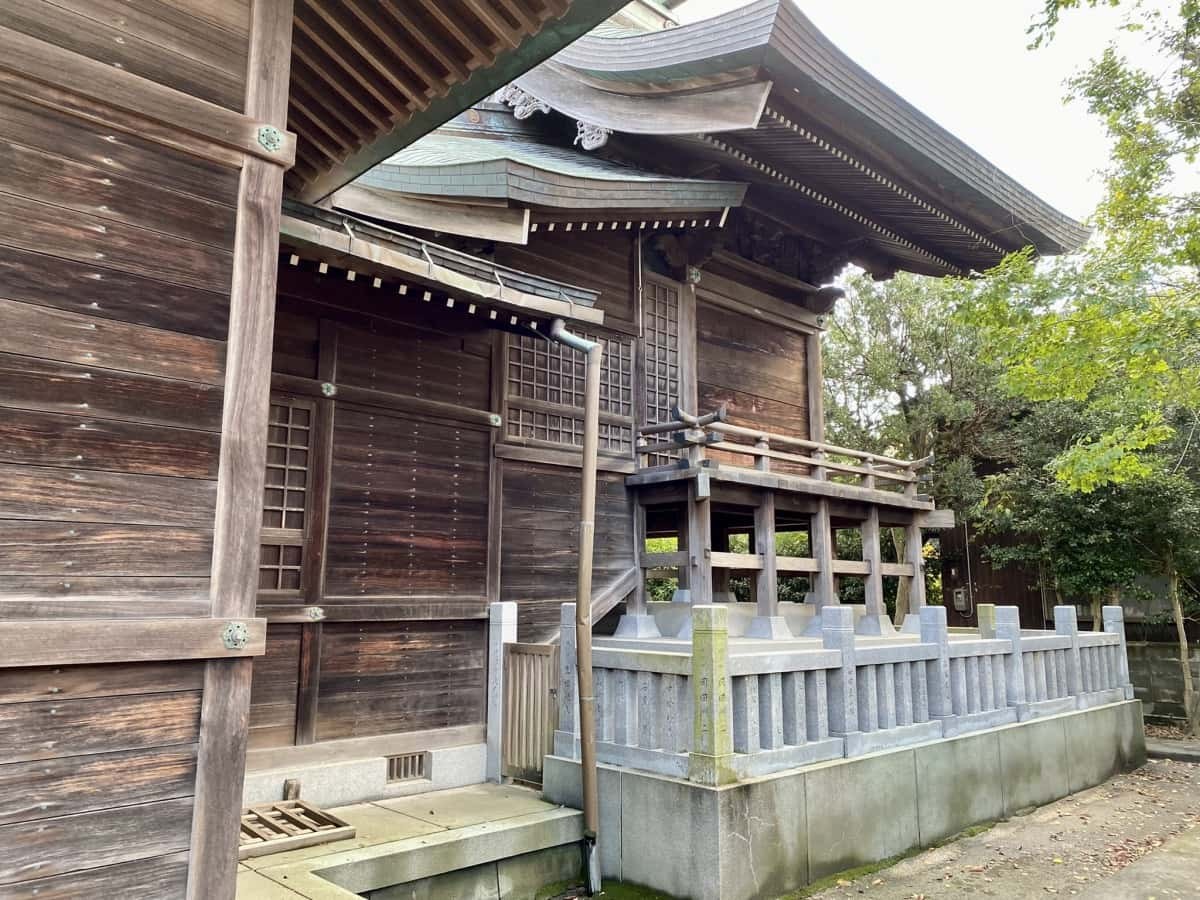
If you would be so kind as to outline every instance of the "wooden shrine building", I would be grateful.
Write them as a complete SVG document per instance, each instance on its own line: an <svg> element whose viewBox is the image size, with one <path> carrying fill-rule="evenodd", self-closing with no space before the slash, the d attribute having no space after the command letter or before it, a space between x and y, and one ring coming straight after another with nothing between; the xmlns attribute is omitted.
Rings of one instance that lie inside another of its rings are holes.
<svg viewBox="0 0 1200 900"><path fill-rule="evenodd" d="M278 795L284 777L324 778L343 803L386 790L386 760L418 757L430 788L501 775L487 748L504 725L489 689L504 659L488 653L495 603L515 601L521 642L555 642L563 603L575 599L584 357L550 337L556 323L604 345L593 614L633 638L687 639L691 605L731 599L729 577L750 574L756 587L739 634L799 640L837 600L837 578L863 578L868 602L855 613L860 634L890 634L880 579L910 578L920 607L921 559L882 563L879 527L937 528L947 521L920 487L920 465L825 443L819 338L837 274L851 262L873 273L968 274L1028 245L1050 255L1077 247L1086 233L903 101L832 46L788 0L762 0L703 23L642 32L653 5L592 32L620 3L561 0L0 0L0 436L0 897L233 897L240 807ZM646 603L646 572L676 570L679 604ZM863 530L863 559L834 560L831 534L840 527ZM776 530L810 532L808 557L776 557ZM778 604L778 578L808 577L809 603ZM647 555L645 536L676 536L675 552Z"/></svg>

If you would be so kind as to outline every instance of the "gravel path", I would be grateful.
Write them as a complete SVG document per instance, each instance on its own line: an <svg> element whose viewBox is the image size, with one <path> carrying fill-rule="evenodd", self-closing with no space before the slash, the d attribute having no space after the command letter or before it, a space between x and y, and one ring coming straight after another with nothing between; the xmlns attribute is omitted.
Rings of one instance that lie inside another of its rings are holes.
<svg viewBox="0 0 1200 900"><path fill-rule="evenodd" d="M867 897L873 900L928 900L969 895L1011 898L1026 897L1110 895L1103 882L1154 851L1173 837L1200 824L1200 765L1160 759L1094 788L1004 822L983 833L920 853L891 867L852 881L842 881L811 896L826 900ZM1200 897L1200 862L1193 879Z"/></svg>

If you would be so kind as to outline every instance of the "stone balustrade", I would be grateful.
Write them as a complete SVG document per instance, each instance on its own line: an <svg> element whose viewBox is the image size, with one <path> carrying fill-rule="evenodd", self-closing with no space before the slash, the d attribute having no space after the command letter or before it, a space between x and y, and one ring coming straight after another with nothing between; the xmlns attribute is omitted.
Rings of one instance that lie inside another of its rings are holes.
<svg viewBox="0 0 1200 900"><path fill-rule="evenodd" d="M1132 698L1121 608L1104 607L1104 632L1079 633L1074 606L1056 607L1054 632L1021 630L1016 607L981 608L980 632L950 634L942 606L921 608L919 635L872 639L855 635L852 608L832 604L820 610L820 640L795 640L783 646L742 639L731 641L724 606L694 606L691 642L597 641L594 652L598 761L717 786L826 760L930 741L1043 716ZM578 759L578 724L572 604L563 607L559 728L555 737L555 755Z"/></svg>

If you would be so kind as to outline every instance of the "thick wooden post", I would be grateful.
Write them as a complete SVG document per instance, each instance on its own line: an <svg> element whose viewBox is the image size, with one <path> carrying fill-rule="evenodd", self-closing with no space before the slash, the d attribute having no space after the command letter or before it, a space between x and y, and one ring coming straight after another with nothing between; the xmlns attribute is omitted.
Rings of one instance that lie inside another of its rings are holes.
<svg viewBox="0 0 1200 900"><path fill-rule="evenodd" d="M642 566L646 539L646 510L636 496L634 500L633 556L637 579L635 588L627 607L627 612L621 617L614 636L626 638L652 638L661 636L654 617L647 613L646 581L645 570Z"/></svg>
<svg viewBox="0 0 1200 900"><path fill-rule="evenodd" d="M280 164L247 154L241 171L230 305L210 592L213 617L249 617L254 615L266 449L279 229L284 169ZM237 851L249 713L252 660L210 660L205 673L187 892L188 900L233 900L236 890ZM246 86L245 114L286 131L293 0L253 0Z"/></svg>
<svg viewBox="0 0 1200 900"><path fill-rule="evenodd" d="M811 635L821 634L821 615L824 608L838 603L835 589L833 567L833 536L829 501L823 497L817 500L817 509L811 518L811 550L817 565L817 570L812 577L811 601L815 607L813 618L805 633Z"/></svg>
<svg viewBox="0 0 1200 900"><path fill-rule="evenodd" d="M883 595L881 541L878 506L870 506L861 529L863 558L870 568L865 580L865 614L859 622L857 629L859 633L875 635L892 634L895 630L890 618L887 614Z"/></svg>
<svg viewBox="0 0 1200 900"><path fill-rule="evenodd" d="M778 583L776 545L775 496L772 490L764 490L755 509L754 527L755 551L762 561L762 567L757 573L755 584L756 616L747 630L747 636L760 638L783 639L792 637L784 619L778 612Z"/></svg>
<svg viewBox="0 0 1200 900"><path fill-rule="evenodd" d="M689 495L686 519L687 545L687 564L688 596L693 607L710 605L712 601L711 536L711 514L707 476L703 473L689 482ZM691 637L691 617L677 636L683 638Z"/></svg>
<svg viewBox="0 0 1200 900"><path fill-rule="evenodd" d="M912 521L905 529L905 562L912 567L913 573L910 578L909 609L905 620L902 624L902 631L909 633L920 633L920 611L926 604L925 565L923 553L923 539L921 526Z"/></svg>

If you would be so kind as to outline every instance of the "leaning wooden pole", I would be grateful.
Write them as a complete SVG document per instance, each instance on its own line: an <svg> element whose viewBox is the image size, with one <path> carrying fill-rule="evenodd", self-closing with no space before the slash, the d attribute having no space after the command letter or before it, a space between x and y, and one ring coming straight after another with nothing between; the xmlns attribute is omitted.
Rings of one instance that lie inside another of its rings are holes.
<svg viewBox="0 0 1200 900"><path fill-rule="evenodd" d="M584 821L584 850L588 894L593 895L601 891L601 881L597 843L599 822L596 750L595 705L592 664L592 629L591 610L600 390L603 344L570 333L561 319L555 319L550 332L551 339L586 354L581 502L579 535L576 610L576 636L577 670L580 711L581 772Z"/></svg>

